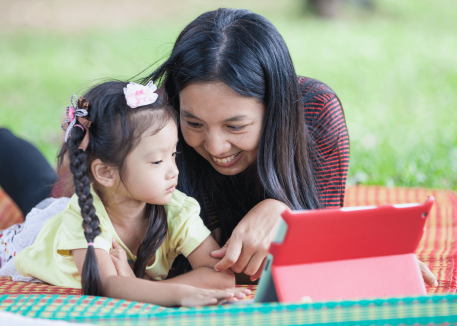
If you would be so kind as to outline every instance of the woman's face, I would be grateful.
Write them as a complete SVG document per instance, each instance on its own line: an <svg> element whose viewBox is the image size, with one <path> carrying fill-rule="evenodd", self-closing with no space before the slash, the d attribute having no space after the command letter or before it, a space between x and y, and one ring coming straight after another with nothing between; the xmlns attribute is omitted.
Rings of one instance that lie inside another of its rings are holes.
<svg viewBox="0 0 457 326"><path fill-rule="evenodd" d="M256 161L259 141L261 137L265 106L254 98L242 96L222 82L209 82L205 83L191 83L180 92L180 123L183 136L187 144L192 147L202 156L220 173L226 175L235 175L243 171Z"/></svg>

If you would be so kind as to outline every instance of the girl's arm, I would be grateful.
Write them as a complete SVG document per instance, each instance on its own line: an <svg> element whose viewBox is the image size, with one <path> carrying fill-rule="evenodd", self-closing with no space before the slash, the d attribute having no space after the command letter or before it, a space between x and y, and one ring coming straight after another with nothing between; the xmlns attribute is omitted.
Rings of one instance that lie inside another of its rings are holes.
<svg viewBox="0 0 457 326"><path fill-rule="evenodd" d="M219 249L220 247L210 234L188 257L187 257L191 265L193 270L181 275L162 281L163 283L184 284L191 285L196 287L212 289L225 289L235 287L235 277L233 272L228 269L218 272L214 268L221 259L217 258L211 257L211 252Z"/></svg>
<svg viewBox="0 0 457 326"><path fill-rule="evenodd" d="M235 287L235 277L232 271L229 269L219 272L214 269L215 266L221 259L211 257L210 253L220 248L216 241L210 236L209 236L187 257L191 265L193 270L185 274L159 282L178 284L183 284L190 285L201 288L216 289L225 289ZM135 277L131 268L127 262L127 255L124 249L113 239L113 248L110 252L111 258L119 275Z"/></svg>
<svg viewBox="0 0 457 326"><path fill-rule="evenodd" d="M110 255L105 251L101 249L95 249L102 282L102 290L104 295L109 297L127 300L145 302L165 306L194 306L214 304L219 304L232 298L244 299L246 291L236 289L226 290L214 290L200 289L192 286L181 284L168 284L164 282L153 282L142 279L122 276L117 275L116 269ZM79 272L81 274L87 249L77 249L72 251L74 259Z"/></svg>

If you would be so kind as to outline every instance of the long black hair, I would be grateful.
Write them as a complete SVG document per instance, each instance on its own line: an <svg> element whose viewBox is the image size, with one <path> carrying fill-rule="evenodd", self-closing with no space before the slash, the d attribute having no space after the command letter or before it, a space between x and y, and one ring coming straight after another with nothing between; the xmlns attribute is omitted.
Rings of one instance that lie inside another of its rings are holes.
<svg viewBox="0 0 457 326"><path fill-rule="evenodd" d="M315 182L312 162L316 159L311 138L306 127L297 77L285 42L271 22L259 15L246 10L221 8L201 15L183 29L178 37L169 58L151 75L141 81L145 83L152 79L161 81L168 96L169 102L179 115L180 108L179 92L188 84L221 81L243 96L254 98L265 105L265 114L256 163L237 176L220 175L208 162L185 143L181 132L179 132L180 148L183 154L177 161L180 172L180 190L197 199L202 207L202 217L207 225L211 224L209 216L216 213L221 229L221 245L229 238L234 228L249 210L263 199L271 198L281 201L293 209L312 209L321 207Z"/></svg>
<svg viewBox="0 0 457 326"><path fill-rule="evenodd" d="M93 160L97 158L108 165L118 168L121 178L125 168L125 160L128 154L138 145L141 135L153 125L155 132L159 132L171 118L177 123L175 111L166 102L162 95L152 104L133 109L127 105L123 90L127 83L118 81L112 81L103 83L92 88L84 95L84 99L89 103L87 108L90 127L84 130L77 127L72 129L68 141L62 146L59 156L59 166L61 166L66 153L69 153L71 171L83 221L83 226L85 237L88 243L93 243L95 238L101 233L99 219L96 214L91 193L91 183L95 183L90 166ZM151 259L166 237L167 231L167 219L164 206L147 204L145 216L148 220L148 225L145 235L139 248L134 266L134 272L137 277L144 277L147 262ZM88 246L81 276L82 292L87 295L103 295L98 264L93 246ZM87 131L89 134L89 142L86 150L78 149Z"/></svg>

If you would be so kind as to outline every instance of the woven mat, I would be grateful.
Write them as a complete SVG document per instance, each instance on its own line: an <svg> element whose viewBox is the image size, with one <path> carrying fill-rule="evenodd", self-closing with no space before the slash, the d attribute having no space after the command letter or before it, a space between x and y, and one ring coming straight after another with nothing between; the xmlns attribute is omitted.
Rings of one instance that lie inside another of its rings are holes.
<svg viewBox="0 0 457 326"><path fill-rule="evenodd" d="M426 231L417 252L419 258L428 265L438 278L440 286L436 289L427 288L428 292L441 295L397 299L393 298L387 299L300 304L262 304L193 308L167 309L149 304L106 298L70 295L80 293L77 289L62 288L48 285L13 282L8 278L0 278L0 310L32 317L62 320L103 325L205 325L209 324L226 325L300 325L318 323L345 325L418 325L436 324L447 325L457 323L457 295L442 295L442 293L455 293L457 273L455 266L457 259L455 239L457 239L457 196L451 191L439 190L358 186L348 189L344 206L377 205L389 203L424 202L428 195L433 195L436 201L426 224ZM1 192L0 193L0 207L4 205ZM9 221L17 221L17 215ZM3 221L3 226L10 223Z"/></svg>
<svg viewBox="0 0 457 326"><path fill-rule="evenodd" d="M419 259L426 263L439 280L438 288L427 288L428 293L455 293L457 288L457 252L456 248L457 230L457 197L452 191L442 190L433 190L421 188L392 188L369 186L358 186L347 189L345 200L345 206L379 205L387 203L393 203L424 202L428 195L434 195L435 203L428 218L424 235L417 251ZM80 290L31 283L13 282L8 278L0 278L0 294L80 294ZM20 222L21 214L17 212L17 208L0 188L0 207L6 207L10 215L0 213L0 227Z"/></svg>
<svg viewBox="0 0 457 326"><path fill-rule="evenodd" d="M411 298L332 302L304 304L261 304L171 309L147 304L106 298L82 296L22 295L17 296L7 295L0 297L0 310L35 318L58 319L66 321L104 325L234 325L247 325L251 326L260 325L304 325L324 323L328 325L446 325L457 323L457 295L439 295Z"/></svg>

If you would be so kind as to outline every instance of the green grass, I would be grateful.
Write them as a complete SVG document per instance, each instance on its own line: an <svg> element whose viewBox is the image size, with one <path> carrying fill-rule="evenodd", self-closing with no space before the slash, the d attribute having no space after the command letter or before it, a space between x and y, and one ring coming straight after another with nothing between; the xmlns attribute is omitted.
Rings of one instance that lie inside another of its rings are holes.
<svg viewBox="0 0 457 326"><path fill-rule="evenodd" d="M375 184L393 186L414 186L457 189L457 36L457 11L453 0L428 1L424 0L379 1L375 12L365 12L352 6L345 7L339 18L332 20L319 19L302 12L299 1L288 0L283 2L271 1L262 6L249 0L245 6L264 15L274 23L288 44L298 74L319 79L333 88L343 103L351 141L349 183ZM87 87L104 78L129 78L167 54L180 30L201 11L214 9L214 5L200 1L200 5L175 18L164 17L158 23L138 22L135 26L86 29L79 32L32 30L0 30L0 124L37 145L51 163L55 165L55 158L61 139L60 123L63 112L73 94L81 95Z"/></svg>

